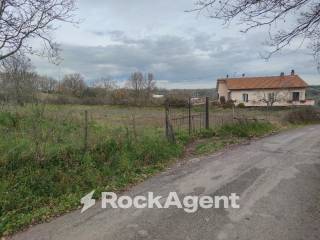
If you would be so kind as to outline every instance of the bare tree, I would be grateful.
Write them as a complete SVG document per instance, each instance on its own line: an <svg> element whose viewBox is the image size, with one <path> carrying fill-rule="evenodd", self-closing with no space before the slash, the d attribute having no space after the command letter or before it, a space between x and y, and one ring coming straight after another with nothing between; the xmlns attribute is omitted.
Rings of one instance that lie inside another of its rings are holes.
<svg viewBox="0 0 320 240"><path fill-rule="evenodd" d="M116 82L110 77L104 77L99 80L99 81L101 84L102 88L106 90L107 91L111 91L115 89L116 88L117 88Z"/></svg>
<svg viewBox="0 0 320 240"><path fill-rule="evenodd" d="M126 84L127 88L132 89L135 105L136 104L150 100L150 98L156 86L156 83L154 79L154 75L151 73L147 73L145 77L144 74L140 72L136 72L130 75L130 77Z"/></svg>
<svg viewBox="0 0 320 240"><path fill-rule="evenodd" d="M242 32L246 32L254 28L265 26L269 28L270 39L268 43L275 49L266 57L270 57L274 53L285 47L296 39L301 39L303 44L305 40L309 40L310 46L312 47L315 57L319 57L320 49L320 44L319 40L320 34L320 4L318 0L259 0L200 0L196 2L196 9L192 10L193 11L205 12L212 18L223 20L226 24L234 20L246 25ZM289 25L284 22L290 18L294 18L296 19L294 23ZM278 30L280 25L284 23L286 29Z"/></svg>
<svg viewBox="0 0 320 240"><path fill-rule="evenodd" d="M15 54L1 61L1 68L2 72L1 77L1 88L3 96L8 100L12 100L21 105L28 101L35 100L35 94L37 90L36 82L37 74L33 72L33 67L30 60L25 55L21 54Z"/></svg>
<svg viewBox="0 0 320 240"><path fill-rule="evenodd" d="M65 76L60 85L61 91L67 94L72 94L73 96L80 97L84 94L83 93L87 87L83 77L78 73L73 73L75 74L71 74L65 75Z"/></svg>
<svg viewBox="0 0 320 240"><path fill-rule="evenodd" d="M58 45L53 40L50 33L55 30L58 22L74 22L73 17L73 13L75 9L75 0L0 0L0 60L4 59L18 52L18 51L37 54L45 55L52 59L57 59L58 53L59 52ZM42 40L44 47L42 51L37 51L30 46L30 40L37 39Z"/></svg>
<svg viewBox="0 0 320 240"><path fill-rule="evenodd" d="M275 92L266 91L259 94L258 97L259 101L263 102L264 103L269 107L273 107L275 103L278 103L290 101L290 91L288 90L285 90L281 91L273 91Z"/></svg>
<svg viewBox="0 0 320 240"><path fill-rule="evenodd" d="M47 93L54 93L52 92L56 91L58 85L58 81L55 79L51 77L45 76L38 76L37 80L38 86L38 90Z"/></svg>
<svg viewBox="0 0 320 240"><path fill-rule="evenodd" d="M127 87L133 90L134 102L136 105L142 94L143 88L144 90L145 80L143 74L140 72L134 72L136 73L132 73L127 83L126 84Z"/></svg>
<svg viewBox="0 0 320 240"><path fill-rule="evenodd" d="M262 102L266 103L268 107L272 107L275 103L280 101L282 99L279 99L278 94L279 96L278 92L271 92L267 93L263 92L263 97L261 99Z"/></svg>
<svg viewBox="0 0 320 240"><path fill-rule="evenodd" d="M147 100L151 100L150 99L156 87L156 82L154 78L154 75L152 73L148 73L148 75L146 81L146 90Z"/></svg>
<svg viewBox="0 0 320 240"><path fill-rule="evenodd" d="M93 86L96 89L101 90L101 92L103 92L104 97L106 97L110 95L112 91L116 89L117 87L117 85L115 81L110 77L103 77L94 81Z"/></svg>

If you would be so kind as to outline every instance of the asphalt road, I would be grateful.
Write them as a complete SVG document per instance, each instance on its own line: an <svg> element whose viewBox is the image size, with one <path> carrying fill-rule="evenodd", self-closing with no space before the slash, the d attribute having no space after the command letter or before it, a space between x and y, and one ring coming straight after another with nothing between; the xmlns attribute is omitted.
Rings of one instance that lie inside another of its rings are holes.
<svg viewBox="0 0 320 240"><path fill-rule="evenodd" d="M191 159L186 163L178 165L159 175L135 187L126 194L135 195L142 194L151 191L158 195L166 196L169 192L176 191L182 196L193 194L202 195L227 195L231 193L236 193L240 195L240 209L201 209L192 214L184 212L183 209L101 209L99 204L82 214L77 211L58 218L49 223L38 225L14 236L15 240L42 240L46 239L65 240L127 240L131 239L186 240L212 239L223 240L243 239L264 240L305 240L320 240L320 125L293 130L252 142L246 145L241 145L220 153L198 159Z"/></svg>

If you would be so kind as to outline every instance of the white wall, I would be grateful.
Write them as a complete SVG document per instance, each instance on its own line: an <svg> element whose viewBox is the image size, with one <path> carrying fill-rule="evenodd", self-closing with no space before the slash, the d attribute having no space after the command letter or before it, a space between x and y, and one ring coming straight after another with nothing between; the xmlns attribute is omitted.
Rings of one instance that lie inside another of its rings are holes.
<svg viewBox="0 0 320 240"><path fill-rule="evenodd" d="M264 99L268 99L268 95L269 93L273 93L275 94L276 102L272 105L276 106L280 106L301 105L307 105L307 103L299 102L301 101L305 101L306 99L305 94L306 96L306 89L288 89L284 90L242 90L232 91L231 94L231 99L236 102L235 103L236 105L240 103L244 103L247 106L265 106L268 104L262 100ZM299 92L300 94L300 101L295 102L291 103L288 101L292 101L292 93L295 92ZM248 94L248 96L249 102L243 102L243 94Z"/></svg>
<svg viewBox="0 0 320 240"><path fill-rule="evenodd" d="M226 101L228 100L228 92L229 92L227 87L226 82L220 81L218 83L218 88L219 100L221 96L222 98L222 96L225 97Z"/></svg>

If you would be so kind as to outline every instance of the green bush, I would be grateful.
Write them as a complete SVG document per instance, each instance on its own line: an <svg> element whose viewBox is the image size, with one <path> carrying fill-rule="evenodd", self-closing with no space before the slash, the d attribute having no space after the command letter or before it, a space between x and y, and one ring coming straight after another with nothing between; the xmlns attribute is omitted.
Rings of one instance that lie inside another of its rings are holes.
<svg viewBox="0 0 320 240"><path fill-rule="evenodd" d="M244 103L240 103L236 106L239 108L245 108L245 104Z"/></svg>

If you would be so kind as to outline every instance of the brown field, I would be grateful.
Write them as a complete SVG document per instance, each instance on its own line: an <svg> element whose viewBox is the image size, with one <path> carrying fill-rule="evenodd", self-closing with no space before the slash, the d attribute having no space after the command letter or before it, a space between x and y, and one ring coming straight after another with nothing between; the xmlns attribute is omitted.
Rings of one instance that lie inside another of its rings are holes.
<svg viewBox="0 0 320 240"><path fill-rule="evenodd" d="M2 110L7 110L14 111L21 115L30 114L30 110L35 109L42 109L43 115L58 122L74 122L84 126L85 118L85 111L88 111L88 123L92 125L98 126L109 130L121 127L132 129L137 132L146 130L155 129L160 130L164 128L165 124L165 111L164 107L137 107L100 105L98 106L76 105L42 105L36 107L32 105L22 107L8 107ZM269 121L277 124L281 124L290 109L283 110L272 110L248 108L225 109L216 107L209 107L209 113L210 127L215 128L227 123L231 123L238 120L240 121L244 119L250 120ZM170 119L175 130L186 130L188 127L188 108L172 108L170 111ZM193 129L199 129L204 127L204 116L205 118L204 106L197 106L192 108L191 112Z"/></svg>
<svg viewBox="0 0 320 240"><path fill-rule="evenodd" d="M107 128L124 127L134 125L138 128L163 128L165 121L165 109L162 107L139 107L117 106L103 105L105 106L67 105L43 105L44 113L46 116L75 121L80 122L84 121L84 114L87 110L89 122L94 122ZM275 109L267 111L266 109L244 108L235 108L235 110L215 107L210 107L210 127L219 126L233 121L233 117L252 120L253 119L264 121L269 121L275 123L281 123L290 109ZM187 118L188 114L188 108L174 108L170 110L170 117L174 119L183 117ZM196 117L200 115L204 118L204 107L200 106L192 107L191 115ZM28 112L31 106L19 108L14 109L21 113Z"/></svg>

